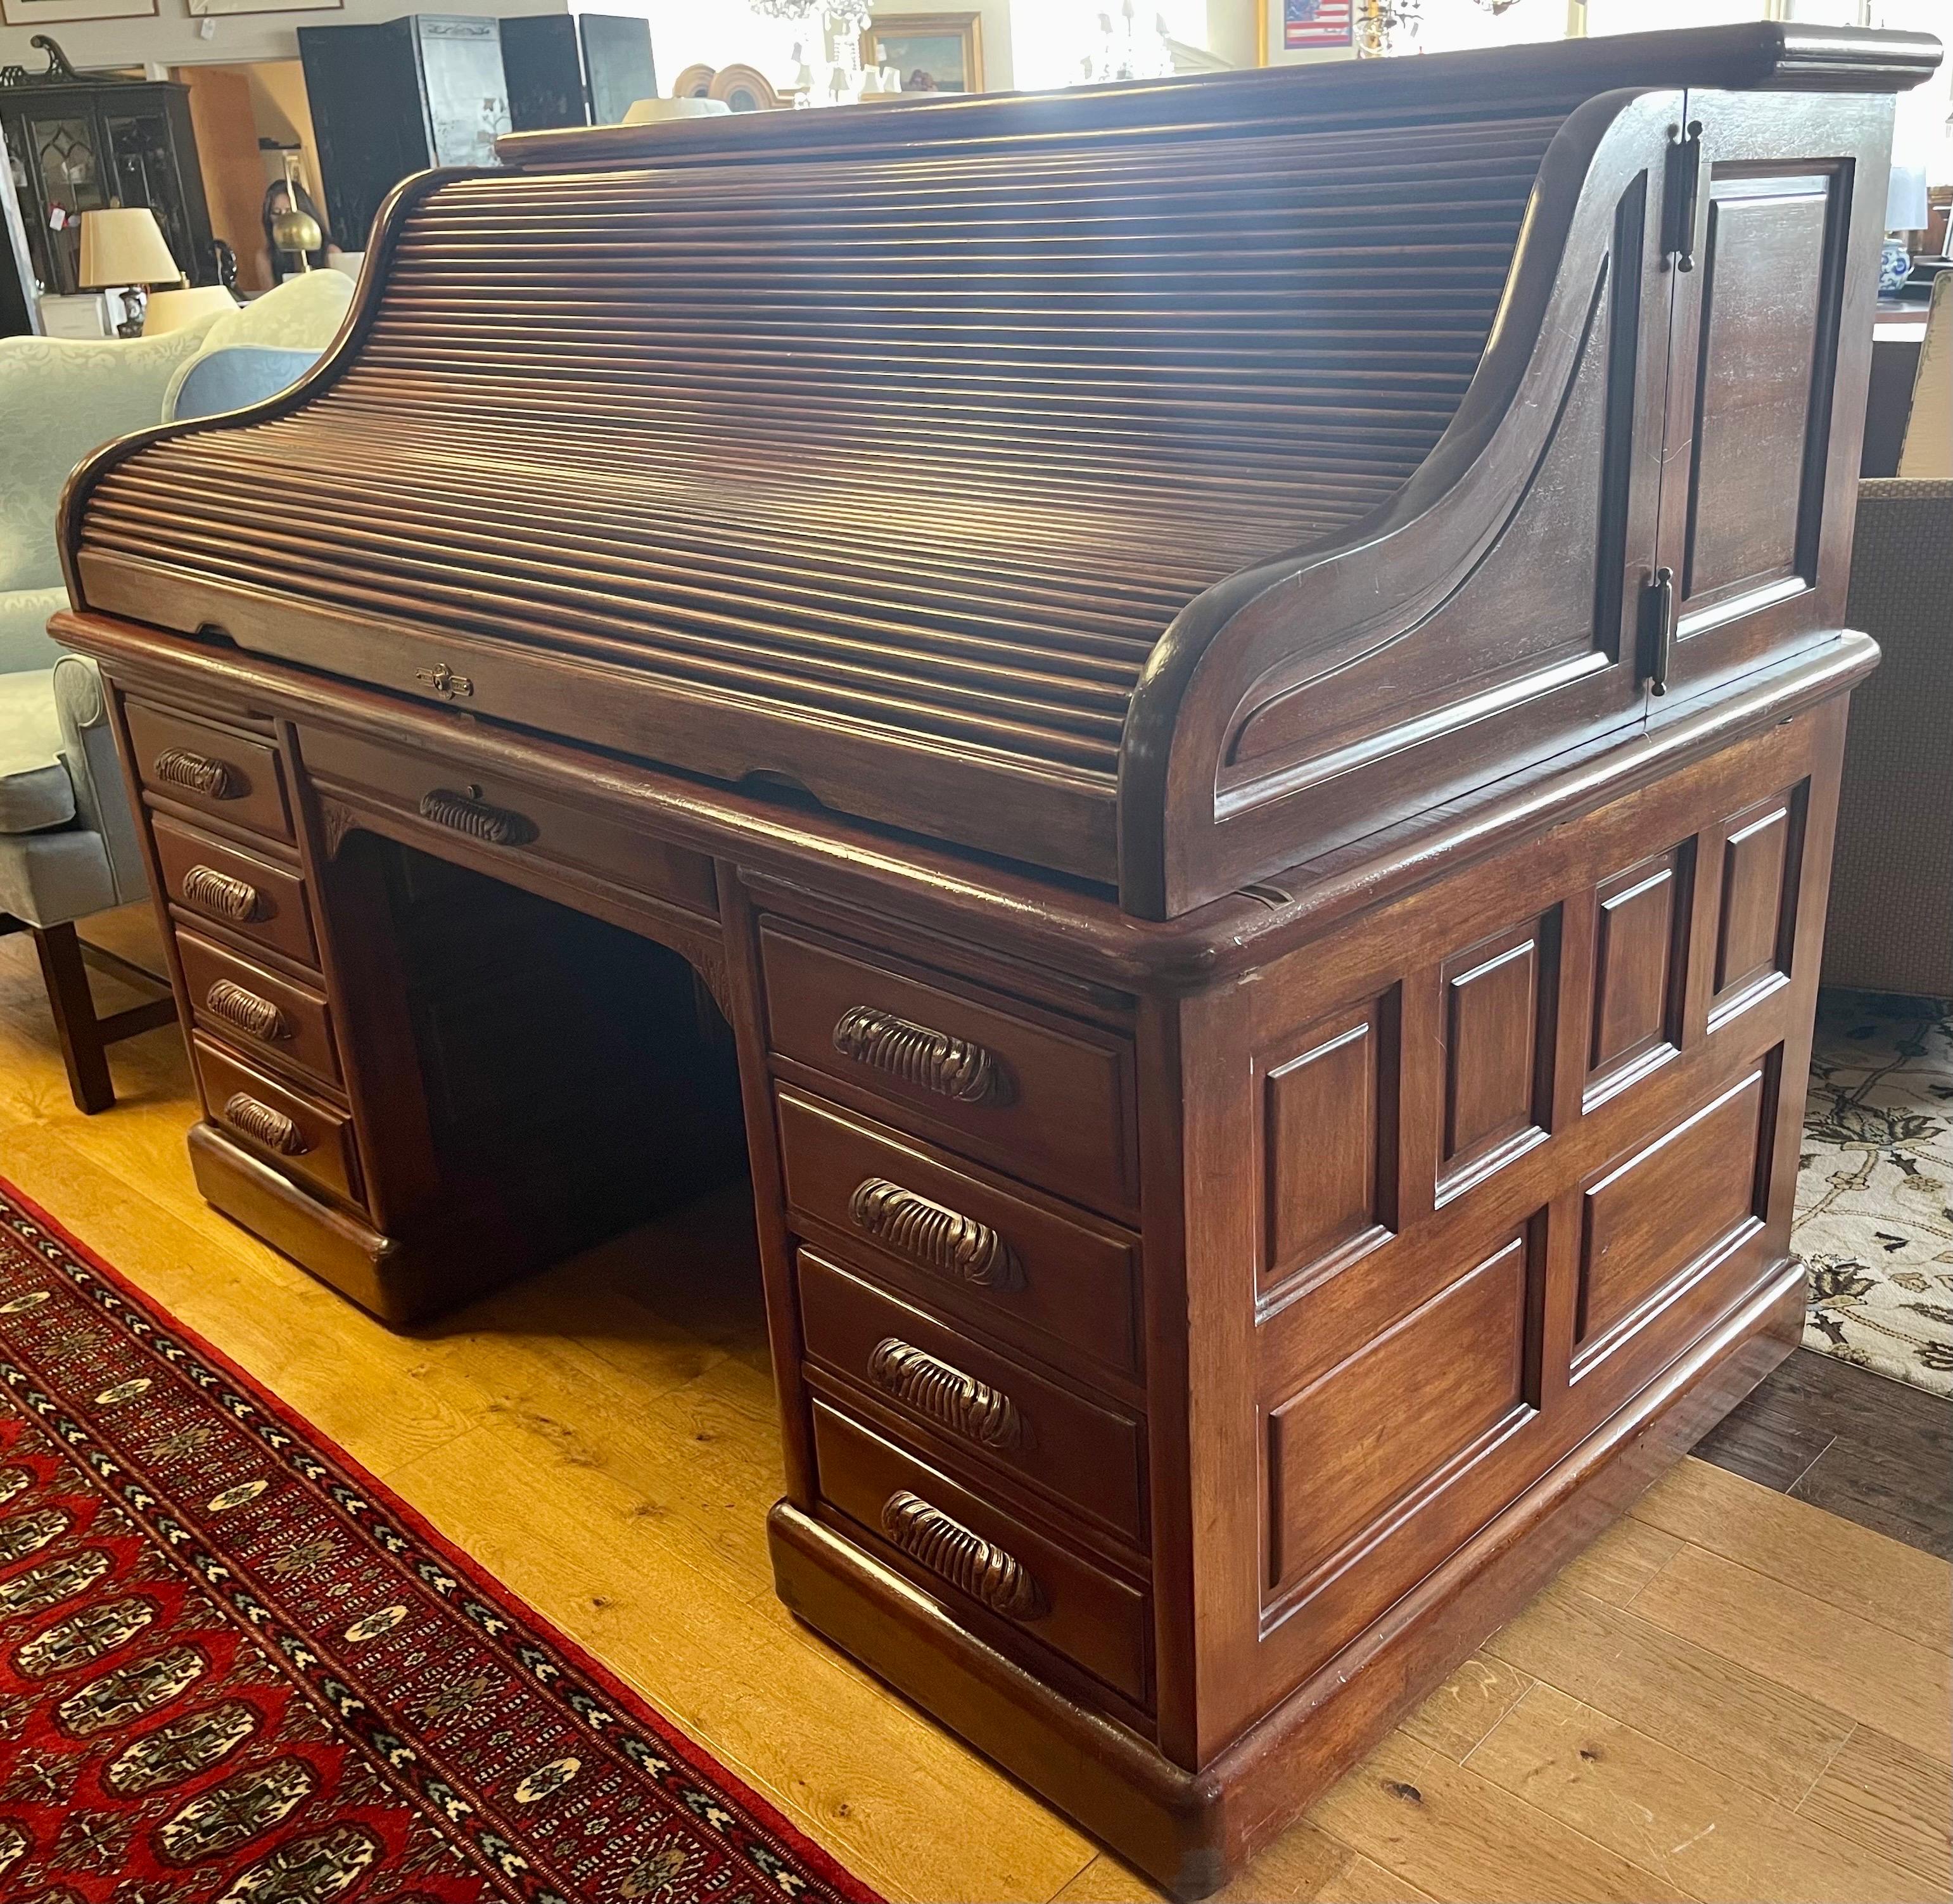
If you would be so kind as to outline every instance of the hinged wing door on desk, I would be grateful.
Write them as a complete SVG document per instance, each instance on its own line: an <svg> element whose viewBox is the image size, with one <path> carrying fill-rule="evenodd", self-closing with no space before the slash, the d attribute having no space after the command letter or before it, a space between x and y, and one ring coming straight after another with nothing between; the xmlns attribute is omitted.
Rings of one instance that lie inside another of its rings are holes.
<svg viewBox="0 0 1953 1904"><path fill-rule="evenodd" d="M1487 348L1447 435L1395 497L1343 541L1236 576L1189 607L1160 645L1129 720L1122 779L1122 902L1165 916L1487 783L1522 762L1638 726L1646 717L1641 597L1656 572L1672 271L1663 253L1663 207L1672 133L1683 118L1682 90L1600 95L1571 114L1545 155Z"/></svg>
<svg viewBox="0 0 1953 1904"><path fill-rule="evenodd" d="M1672 310L1657 571L1669 571L1672 600L1649 613L1649 667L1679 698L1752 668L1770 651L1792 648L1842 626L1852 513L1835 500L1850 494L1861 441L1892 102L1889 94L1801 99L1691 89L1673 146L1668 209Z"/></svg>

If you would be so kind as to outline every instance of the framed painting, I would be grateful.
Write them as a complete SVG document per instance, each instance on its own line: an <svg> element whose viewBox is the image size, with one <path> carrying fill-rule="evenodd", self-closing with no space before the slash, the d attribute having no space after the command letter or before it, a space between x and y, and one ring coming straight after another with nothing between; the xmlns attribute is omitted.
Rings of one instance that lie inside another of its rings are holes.
<svg viewBox="0 0 1953 1904"><path fill-rule="evenodd" d="M185 0L189 14L195 17L303 11L342 11L344 0Z"/></svg>
<svg viewBox="0 0 1953 1904"><path fill-rule="evenodd" d="M861 56L864 67L893 67L900 73L903 92L976 93L983 89L979 14L974 11L876 16L862 34Z"/></svg>
<svg viewBox="0 0 1953 1904"><path fill-rule="evenodd" d="M1270 65L1353 53L1353 26L1356 0L1258 0L1261 23L1260 63Z"/></svg>
<svg viewBox="0 0 1953 1904"><path fill-rule="evenodd" d="M0 0L0 23L14 28L37 28L43 24L156 16L158 11L157 0Z"/></svg>

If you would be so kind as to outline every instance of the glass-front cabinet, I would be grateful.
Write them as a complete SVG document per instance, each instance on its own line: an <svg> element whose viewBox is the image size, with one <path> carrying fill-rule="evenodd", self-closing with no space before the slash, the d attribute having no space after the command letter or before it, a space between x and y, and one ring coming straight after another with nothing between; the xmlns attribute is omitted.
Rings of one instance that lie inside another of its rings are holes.
<svg viewBox="0 0 1953 1904"><path fill-rule="evenodd" d="M173 83L76 74L63 63L44 74L0 74L0 133L5 146L5 180L18 208L18 221L8 219L16 243L0 246L0 273L19 277L18 249L24 243L27 284L0 284L0 334L30 328L26 313L38 294L72 295L79 290L80 218L87 211L117 205L146 205L153 211L174 258L192 284L218 281L212 237L184 87Z"/></svg>

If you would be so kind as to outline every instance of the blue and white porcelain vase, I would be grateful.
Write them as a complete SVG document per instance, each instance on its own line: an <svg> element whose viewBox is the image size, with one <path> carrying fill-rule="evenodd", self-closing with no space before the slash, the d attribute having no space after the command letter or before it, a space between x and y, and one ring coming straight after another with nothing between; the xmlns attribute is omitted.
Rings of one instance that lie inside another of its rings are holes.
<svg viewBox="0 0 1953 1904"><path fill-rule="evenodd" d="M1911 259L1905 237L1896 234L1889 234L1883 241L1879 263L1878 287L1880 296L1892 296L1907 282L1911 270Z"/></svg>

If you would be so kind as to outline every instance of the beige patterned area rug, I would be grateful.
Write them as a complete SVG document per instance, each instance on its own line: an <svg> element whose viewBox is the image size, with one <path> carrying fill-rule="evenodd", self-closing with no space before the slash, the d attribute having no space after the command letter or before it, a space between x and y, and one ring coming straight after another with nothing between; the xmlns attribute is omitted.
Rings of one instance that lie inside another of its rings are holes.
<svg viewBox="0 0 1953 1904"><path fill-rule="evenodd" d="M1792 1241L1812 1272L1804 1344L1933 1392L1953 1395L1953 1006L1946 1002L1838 991L1820 996Z"/></svg>

